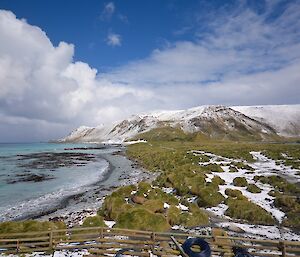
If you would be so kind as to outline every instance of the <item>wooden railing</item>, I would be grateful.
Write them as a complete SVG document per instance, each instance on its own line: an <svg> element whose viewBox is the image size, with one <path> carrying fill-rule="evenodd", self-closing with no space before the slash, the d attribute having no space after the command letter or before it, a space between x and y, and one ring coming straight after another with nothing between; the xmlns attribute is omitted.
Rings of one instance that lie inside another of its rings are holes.
<svg viewBox="0 0 300 257"><path fill-rule="evenodd" d="M77 228L26 233L0 234L0 253L7 253L46 252L65 250L87 249L91 256L104 256L116 254L119 249L132 249L125 252L126 255L145 256L150 256L150 253L160 256L175 255L181 255L171 237L175 238L180 245L189 237L200 237L206 240L210 244L213 256L233 256L232 247L237 247L246 248L252 255L257 256L275 257L280 256L285 257L300 256L300 242L296 241L268 240L253 239L240 237L219 236L181 233L169 232L165 233L111 228L94 227L90 228Z"/></svg>

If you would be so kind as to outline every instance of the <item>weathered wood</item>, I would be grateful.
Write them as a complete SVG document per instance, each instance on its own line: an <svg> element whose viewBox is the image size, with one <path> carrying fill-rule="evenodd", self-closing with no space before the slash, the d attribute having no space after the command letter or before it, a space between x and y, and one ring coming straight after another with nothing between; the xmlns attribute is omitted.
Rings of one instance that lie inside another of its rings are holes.
<svg viewBox="0 0 300 257"><path fill-rule="evenodd" d="M235 241L237 240L246 241L265 243L269 243L276 244L278 245L280 241L276 240L261 239L257 239L247 238L239 237L223 236L216 236L216 238L225 238L231 240L235 240Z"/></svg>
<svg viewBox="0 0 300 257"><path fill-rule="evenodd" d="M20 248L20 249L17 253L17 250L15 250L5 251L5 254L23 253L29 253L34 251L37 252L44 252L49 250L48 245L47 247L35 248L25 248L27 249Z"/></svg>
<svg viewBox="0 0 300 257"><path fill-rule="evenodd" d="M257 252L253 252L249 251L249 253L255 256L259 256L260 257L260 256L267 257L279 257L282 255L278 254L265 253Z"/></svg>
<svg viewBox="0 0 300 257"><path fill-rule="evenodd" d="M99 239L96 241L103 242L116 242L123 243L123 242L127 244L152 244L152 241L148 240L144 241L136 240L126 239L110 238L102 238L104 239Z"/></svg>
<svg viewBox="0 0 300 257"><path fill-rule="evenodd" d="M300 252L300 248L287 248L286 246L285 250L286 248L286 252Z"/></svg>
<svg viewBox="0 0 300 257"><path fill-rule="evenodd" d="M50 249L94 249L96 246L100 250L112 250L116 251L117 248L131 248L151 250L152 253L156 252L160 255L180 255L176 244L171 238L171 236L175 239L178 245L183 243L188 236L199 237L204 238L210 244L213 253L223 254L227 256L232 256L231 247L236 246L253 250L252 253L256 256L276 257L277 256L288 257L297 255L300 251L300 242L290 241L284 241L260 239L254 239L239 237L233 237L218 235L211 236L194 234L165 232L155 232L121 229L114 229L98 227L91 228L82 228L64 229L48 231L0 235L0 248L8 248L1 253L16 253L18 248L22 252L28 252L37 251L43 249L46 251ZM273 251L273 253L261 253L254 250L264 250ZM63 243L81 243L74 245L59 245ZM103 256L110 253L104 252L98 254ZM48 248L41 247L39 246L47 246ZM245 241L246 245L241 243ZM281 251L282 255L277 253ZM85 242L93 242L88 244Z"/></svg>
<svg viewBox="0 0 300 257"><path fill-rule="evenodd" d="M188 257L188 256L184 251L180 244L178 243L174 237L175 236L172 236L170 237L172 241L173 241L176 246L176 247L180 252L183 257Z"/></svg>
<svg viewBox="0 0 300 257"><path fill-rule="evenodd" d="M231 247L236 246L234 247L246 248L261 249L278 250L276 251L280 250L278 246L277 247L273 246L269 246L255 245L243 245L239 243L240 244L235 243L231 242L233 243L222 242L224 243L212 243L211 245L219 246L224 247L224 246Z"/></svg>
<svg viewBox="0 0 300 257"><path fill-rule="evenodd" d="M104 250L94 249L90 249L89 252L93 254L115 254L119 251L117 250ZM130 251L126 251L122 254L127 255L142 256L146 257L150 256L150 253L142 252Z"/></svg>
<svg viewBox="0 0 300 257"><path fill-rule="evenodd" d="M152 248L151 247L150 245L137 245L131 246L133 245L119 244L97 244L93 246L100 249L104 248L103 249L120 248L131 248L140 249L144 249L148 250Z"/></svg>
<svg viewBox="0 0 300 257"><path fill-rule="evenodd" d="M31 241L40 241L44 240L48 241L49 237L48 236L46 237L42 237L26 238L16 238L4 239L0 239L0 242L15 242L19 240L20 242Z"/></svg>
<svg viewBox="0 0 300 257"><path fill-rule="evenodd" d="M52 250L53 248L53 233L51 230L49 233L49 249Z"/></svg>
<svg viewBox="0 0 300 257"><path fill-rule="evenodd" d="M26 236L29 235L46 235L50 232L46 231L37 231L39 232L34 232L18 233L10 233L0 234L0 238L3 239L5 238L3 237L13 237L15 238L19 236L23 236L23 238L26 234Z"/></svg>
<svg viewBox="0 0 300 257"><path fill-rule="evenodd" d="M19 245L20 247L25 246L34 246L47 245L50 243L46 242L42 242L28 243L23 243L19 242ZM10 244L0 245L1 250L3 248L17 248L18 244L16 243L14 244Z"/></svg>

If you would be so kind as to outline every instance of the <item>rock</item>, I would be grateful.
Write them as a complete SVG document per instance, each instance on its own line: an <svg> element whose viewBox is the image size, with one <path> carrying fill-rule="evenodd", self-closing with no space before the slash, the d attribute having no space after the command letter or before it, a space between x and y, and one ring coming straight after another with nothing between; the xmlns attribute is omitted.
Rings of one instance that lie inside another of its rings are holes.
<svg viewBox="0 0 300 257"><path fill-rule="evenodd" d="M134 203L139 204L143 204L146 200L147 199L141 196L134 195L131 199Z"/></svg>
<svg viewBox="0 0 300 257"><path fill-rule="evenodd" d="M228 230L233 232L240 233L244 233L245 231L239 227L234 224L229 224L227 227Z"/></svg>
<svg viewBox="0 0 300 257"><path fill-rule="evenodd" d="M14 177L16 178L8 179L6 180L7 184L13 184L23 182L40 182L53 179L56 177L52 176L43 174L32 174L28 173L26 174L18 174Z"/></svg>

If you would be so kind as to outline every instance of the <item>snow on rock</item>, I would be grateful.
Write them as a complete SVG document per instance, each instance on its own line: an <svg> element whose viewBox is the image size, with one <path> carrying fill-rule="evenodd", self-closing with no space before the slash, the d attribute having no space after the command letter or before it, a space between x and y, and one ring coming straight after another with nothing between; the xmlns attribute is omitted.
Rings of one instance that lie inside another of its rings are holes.
<svg viewBox="0 0 300 257"><path fill-rule="evenodd" d="M276 105L254 106L235 106L231 107L231 108L244 114L250 117L261 121L268 124L274 128L280 135L287 136L300 136L300 104L296 105Z"/></svg>
<svg viewBox="0 0 300 257"><path fill-rule="evenodd" d="M68 136L60 140L62 142L94 142L121 143L136 136L137 134L149 131L151 129L166 125L182 128L186 132L190 132L205 131L205 127L211 124L231 132L238 132L240 127L235 124L240 124L252 133L264 135L277 133L287 136L300 136L300 105L292 105L290 106L254 106L249 107L237 106L233 107L219 106L201 106L185 110L159 111L134 115L120 122L108 125L102 125L95 127L88 127L82 126L75 130Z"/></svg>

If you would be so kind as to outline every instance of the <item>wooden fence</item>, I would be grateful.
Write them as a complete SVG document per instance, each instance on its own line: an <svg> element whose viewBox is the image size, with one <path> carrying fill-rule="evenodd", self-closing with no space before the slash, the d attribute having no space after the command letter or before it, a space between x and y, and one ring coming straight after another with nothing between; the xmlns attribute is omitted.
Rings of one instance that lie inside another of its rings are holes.
<svg viewBox="0 0 300 257"><path fill-rule="evenodd" d="M233 256L232 247L237 247L246 248L252 255L257 256L275 257L280 256L285 257L300 256L300 242L276 240L263 240L238 237L230 237L225 234L220 233L209 235L192 234L169 232L165 233L122 229L95 227L89 228L76 228L38 232L7 234L0 234L0 253L8 253L45 252L51 252L61 250L67 250L71 251L85 249L88 251L90 257L101 256L113 256L121 249L129 249L123 254L138 256L150 256L150 253L158 256L181 255L174 239L181 245L188 237L200 237L206 240L210 244L213 256ZM195 252L200 250L194 248Z"/></svg>

